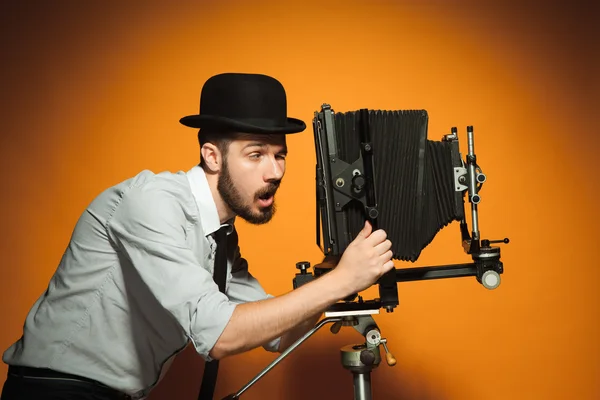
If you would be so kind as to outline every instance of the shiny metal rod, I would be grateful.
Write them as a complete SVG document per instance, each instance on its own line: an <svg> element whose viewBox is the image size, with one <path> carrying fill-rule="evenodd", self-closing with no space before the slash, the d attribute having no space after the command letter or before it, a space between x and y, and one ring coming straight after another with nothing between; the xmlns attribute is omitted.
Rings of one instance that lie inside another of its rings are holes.
<svg viewBox="0 0 600 400"><path fill-rule="evenodd" d="M467 157L468 171L468 176L469 180L468 185L468 190L471 204L472 220L472 231L473 240L479 240L479 234L478 213L477 206L481 199L477 192L476 173L476 157L474 149L474 142L473 129L472 125L467 127L468 151Z"/></svg>
<svg viewBox="0 0 600 400"><path fill-rule="evenodd" d="M272 369L283 359L288 355L302 343L317 331L323 326L328 323L341 321L344 318L340 317L329 317L323 319L319 322L309 331L303 336L291 345L285 350L272 362L255 377L249 382L245 386L232 396L226 397L229 399L236 399Z"/></svg>
<svg viewBox="0 0 600 400"><path fill-rule="evenodd" d="M372 400L371 380L370 373L353 373L354 387L354 400Z"/></svg>

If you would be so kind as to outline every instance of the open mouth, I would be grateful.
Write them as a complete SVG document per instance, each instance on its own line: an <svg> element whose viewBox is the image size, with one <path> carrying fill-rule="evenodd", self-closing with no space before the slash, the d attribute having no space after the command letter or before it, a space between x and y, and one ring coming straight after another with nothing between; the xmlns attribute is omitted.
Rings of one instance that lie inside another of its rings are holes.
<svg viewBox="0 0 600 400"><path fill-rule="evenodd" d="M261 207L268 207L273 204L274 198L275 190L272 190L258 196L258 202Z"/></svg>
<svg viewBox="0 0 600 400"><path fill-rule="evenodd" d="M274 199L272 195L271 197L265 198L259 198L258 202L261 207L268 207L272 205Z"/></svg>

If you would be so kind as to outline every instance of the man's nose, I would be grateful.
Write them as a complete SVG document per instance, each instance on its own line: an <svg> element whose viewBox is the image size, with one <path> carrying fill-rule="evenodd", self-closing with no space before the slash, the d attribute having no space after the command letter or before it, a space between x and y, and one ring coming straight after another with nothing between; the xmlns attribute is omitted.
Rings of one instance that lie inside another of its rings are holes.
<svg viewBox="0 0 600 400"><path fill-rule="evenodd" d="M269 182L270 181L277 181L281 180L284 174L285 167L278 160L273 157L270 157L265 173L264 180Z"/></svg>

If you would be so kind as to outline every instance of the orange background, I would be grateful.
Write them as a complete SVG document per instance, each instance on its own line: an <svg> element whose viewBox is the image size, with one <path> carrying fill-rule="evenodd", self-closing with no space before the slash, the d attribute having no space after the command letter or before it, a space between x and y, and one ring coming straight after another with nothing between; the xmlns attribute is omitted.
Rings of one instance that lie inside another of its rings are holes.
<svg viewBox="0 0 600 400"><path fill-rule="evenodd" d="M569 7L509 2L486 4L480 1L314 2L246 1L130 2L73 1L2 4L0 14L2 73L0 129L3 188L1 200L0 347L3 351L20 336L25 315L52 275L81 212L100 191L142 170L187 170L199 161L196 132L177 123L181 116L196 112L201 85L210 75L226 71L262 72L277 77L287 89L290 115L306 120L309 130L289 138L288 172L278 198L279 212L271 225L256 227L239 223L241 247L253 271L271 294L282 294L290 290L297 260L320 261L321 255L315 243L314 210L314 153L311 119L324 101L336 110L425 108L430 114L429 137L436 140L457 125L463 148L466 152L466 125L474 125L476 155L488 179L481 193L480 220L483 237L512 239L502 250L505 273L499 290L487 291L471 277L399 284L400 305L394 313L375 317L399 363L394 368L383 364L372 374L374 399L600 399L599 298L597 288L598 193L598 63L593 50L598 37L591 29L592 11L571 1ZM325 327L243 395L242 399L352 398L352 379L339 363L339 348L362 339L350 327L333 336ZM190 351L185 351L150 399L196 399L204 363ZM238 390L276 356L260 349L222 361L215 399ZM417 266L470 262L461 247L457 224L444 229L416 262ZM4 380L6 365L0 365L0 375Z"/></svg>

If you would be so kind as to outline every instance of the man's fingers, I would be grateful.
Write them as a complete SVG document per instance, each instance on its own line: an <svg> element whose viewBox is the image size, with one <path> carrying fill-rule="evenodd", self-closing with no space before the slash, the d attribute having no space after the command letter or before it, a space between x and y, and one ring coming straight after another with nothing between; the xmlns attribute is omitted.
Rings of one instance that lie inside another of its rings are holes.
<svg viewBox="0 0 600 400"><path fill-rule="evenodd" d="M380 244L385 241L387 237L387 233L383 230L379 229L371 233L367 239L370 245L375 246L379 245Z"/></svg>
<svg viewBox="0 0 600 400"><path fill-rule="evenodd" d="M365 223L363 227L359 233L358 232L357 238L361 238L364 239L368 237L372 232L372 226L368 220L365 220Z"/></svg>
<svg viewBox="0 0 600 400"><path fill-rule="evenodd" d="M375 246L375 250L377 254L382 254L391 249L392 244L390 240L388 239L384 241Z"/></svg>
<svg viewBox="0 0 600 400"><path fill-rule="evenodd" d="M384 254L380 256L382 258L382 262L384 260L391 260L393 256L393 252L390 250L389 250L384 253Z"/></svg>
<svg viewBox="0 0 600 400"><path fill-rule="evenodd" d="M393 260L390 260L384 264L383 265L384 274L389 271L394 267L394 264Z"/></svg>

